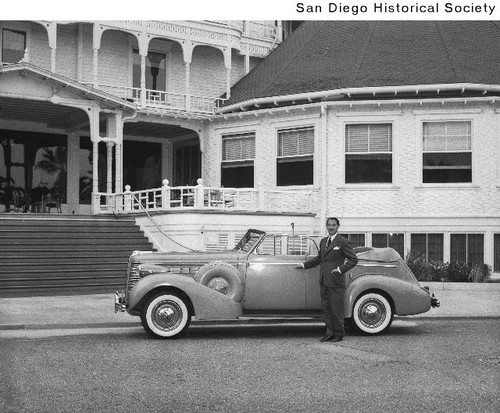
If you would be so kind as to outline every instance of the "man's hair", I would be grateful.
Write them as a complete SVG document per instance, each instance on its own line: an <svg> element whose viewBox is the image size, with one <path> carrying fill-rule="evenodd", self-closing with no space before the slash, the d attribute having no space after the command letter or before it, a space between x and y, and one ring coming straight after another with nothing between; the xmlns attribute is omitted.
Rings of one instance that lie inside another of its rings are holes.
<svg viewBox="0 0 500 413"><path fill-rule="evenodd" d="M340 225L340 223L338 219L339 218L333 217L328 217L326 220L326 225L328 225L328 222L331 220L336 221L337 225Z"/></svg>

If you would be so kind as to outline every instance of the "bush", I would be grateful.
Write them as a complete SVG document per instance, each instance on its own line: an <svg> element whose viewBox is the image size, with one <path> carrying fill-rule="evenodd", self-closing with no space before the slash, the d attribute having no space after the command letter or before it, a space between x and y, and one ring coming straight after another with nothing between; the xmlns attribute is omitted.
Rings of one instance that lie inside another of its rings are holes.
<svg viewBox="0 0 500 413"><path fill-rule="evenodd" d="M491 273L491 267L486 264L474 264L459 262L444 263L439 261L427 261L424 254L414 251L410 251L406 257L406 263L414 274L418 281L425 281L429 282L434 281L463 282L471 282L482 283L490 281Z"/></svg>
<svg viewBox="0 0 500 413"><path fill-rule="evenodd" d="M485 264L475 264L472 268L472 269L469 275L468 280L471 282L482 283L489 282L491 278L491 268L489 265Z"/></svg>

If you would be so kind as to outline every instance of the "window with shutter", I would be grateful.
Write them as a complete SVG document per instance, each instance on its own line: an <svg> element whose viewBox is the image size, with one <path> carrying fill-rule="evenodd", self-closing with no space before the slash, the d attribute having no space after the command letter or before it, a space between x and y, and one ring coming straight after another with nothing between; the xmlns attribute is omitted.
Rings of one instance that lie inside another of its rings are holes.
<svg viewBox="0 0 500 413"><path fill-rule="evenodd" d="M298 128L282 130L278 130L277 173L277 186L303 185L313 185L313 177L314 139L314 127L305 127L303 128Z"/></svg>
<svg viewBox="0 0 500 413"><path fill-rule="evenodd" d="M345 171L346 183L392 183L392 124L351 124L346 126L345 147L346 156Z"/></svg>
<svg viewBox="0 0 500 413"><path fill-rule="evenodd" d="M225 135L222 138L222 154L221 177L221 185L224 187L254 187L254 170L255 148L255 133L248 133Z"/></svg>
<svg viewBox="0 0 500 413"><path fill-rule="evenodd" d="M452 121L450 122L423 122L423 183L461 183L472 182L472 152L471 121Z"/></svg>

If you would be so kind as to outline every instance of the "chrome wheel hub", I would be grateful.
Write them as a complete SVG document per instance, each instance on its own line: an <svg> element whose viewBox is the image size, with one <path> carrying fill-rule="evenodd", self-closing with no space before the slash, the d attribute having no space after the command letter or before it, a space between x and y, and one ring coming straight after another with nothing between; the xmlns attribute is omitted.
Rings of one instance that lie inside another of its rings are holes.
<svg viewBox="0 0 500 413"><path fill-rule="evenodd" d="M386 317L386 313L384 305L379 301L374 299L365 302L360 306L358 314L361 321L364 325L371 328L375 328L381 325L384 321Z"/></svg>
<svg viewBox="0 0 500 413"><path fill-rule="evenodd" d="M174 329L179 326L182 320L183 314L182 310L176 302L170 301L164 301L157 304L154 308L152 314L152 319L155 326L159 329L165 331L169 331Z"/></svg>
<svg viewBox="0 0 500 413"><path fill-rule="evenodd" d="M227 281L223 278L219 277L216 277L209 282L207 286L212 289L221 293L225 295L227 295L229 291L229 285Z"/></svg>

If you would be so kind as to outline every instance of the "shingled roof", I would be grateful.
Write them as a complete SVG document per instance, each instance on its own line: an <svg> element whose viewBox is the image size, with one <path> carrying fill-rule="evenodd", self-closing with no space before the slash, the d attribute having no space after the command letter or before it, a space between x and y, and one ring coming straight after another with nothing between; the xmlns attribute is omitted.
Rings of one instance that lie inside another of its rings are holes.
<svg viewBox="0 0 500 413"><path fill-rule="evenodd" d="M349 88L362 88L411 85L476 84L500 85L500 22L478 21L307 21L246 76L233 86L231 96L225 106L229 106L255 99Z"/></svg>

